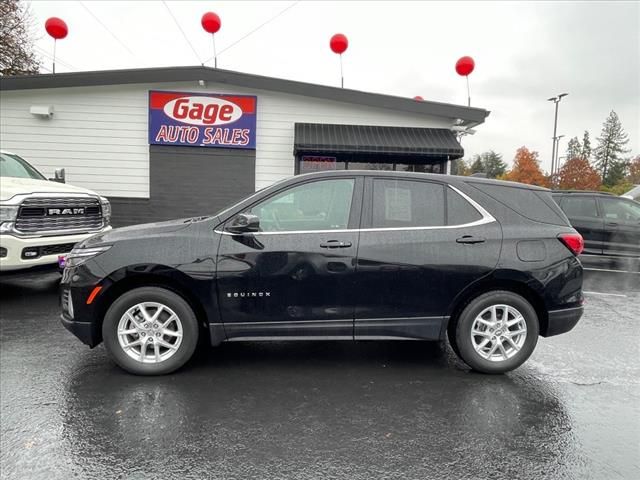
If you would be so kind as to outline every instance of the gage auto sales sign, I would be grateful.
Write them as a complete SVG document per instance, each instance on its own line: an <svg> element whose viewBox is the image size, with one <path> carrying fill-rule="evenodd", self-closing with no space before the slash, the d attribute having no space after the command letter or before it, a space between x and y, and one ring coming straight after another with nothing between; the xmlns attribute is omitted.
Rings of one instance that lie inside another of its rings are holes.
<svg viewBox="0 0 640 480"><path fill-rule="evenodd" d="M190 146L248 149L256 149L256 110L257 98L253 96L211 94L202 92L194 93L157 91L149 91L149 143L159 145Z"/></svg>

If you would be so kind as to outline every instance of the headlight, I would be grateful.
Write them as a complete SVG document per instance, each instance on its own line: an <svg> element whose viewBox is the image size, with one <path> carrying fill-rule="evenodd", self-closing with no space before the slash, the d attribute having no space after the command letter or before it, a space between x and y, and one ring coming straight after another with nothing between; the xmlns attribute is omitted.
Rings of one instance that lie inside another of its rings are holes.
<svg viewBox="0 0 640 480"><path fill-rule="evenodd" d="M90 259L95 257L105 252L111 248L111 244L106 246L83 248L74 248L67 256L65 262L65 267L75 267L84 263Z"/></svg>
<svg viewBox="0 0 640 480"><path fill-rule="evenodd" d="M100 197L101 208L102 210L102 214L105 226L110 224L111 214L111 207L110 203L107 198L103 197Z"/></svg>
<svg viewBox="0 0 640 480"><path fill-rule="evenodd" d="M0 223L7 222L12 222L16 220L18 212L19 206L6 206L0 205Z"/></svg>
<svg viewBox="0 0 640 480"><path fill-rule="evenodd" d="M12 232L13 230L14 223L17 217L19 206L6 206L0 205L0 233Z"/></svg>

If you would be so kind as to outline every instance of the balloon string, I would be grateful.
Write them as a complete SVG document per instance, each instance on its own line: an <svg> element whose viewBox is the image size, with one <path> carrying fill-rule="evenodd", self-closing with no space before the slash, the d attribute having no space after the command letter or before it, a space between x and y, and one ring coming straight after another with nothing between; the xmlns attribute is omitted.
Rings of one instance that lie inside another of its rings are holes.
<svg viewBox="0 0 640 480"><path fill-rule="evenodd" d="M340 61L341 79L341 88L344 88L344 82L343 69L342 54L340 54Z"/></svg>
<svg viewBox="0 0 640 480"><path fill-rule="evenodd" d="M55 63L56 51L57 39L54 39L53 59L52 72L54 75L55 73Z"/></svg>
<svg viewBox="0 0 640 480"><path fill-rule="evenodd" d="M469 81L469 77L470 76L466 75L467 88L468 96L468 105L470 108L470 94Z"/></svg>
<svg viewBox="0 0 640 480"><path fill-rule="evenodd" d="M215 36L213 33L212 36L213 47L214 59L214 68L217 68L217 57L215 40Z"/></svg>

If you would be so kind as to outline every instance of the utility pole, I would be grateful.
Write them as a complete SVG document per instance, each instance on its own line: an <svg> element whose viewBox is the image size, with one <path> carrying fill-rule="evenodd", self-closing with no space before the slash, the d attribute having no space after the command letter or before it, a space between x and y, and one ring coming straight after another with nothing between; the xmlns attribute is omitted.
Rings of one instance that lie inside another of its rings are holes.
<svg viewBox="0 0 640 480"><path fill-rule="evenodd" d="M568 95L568 93L562 93L554 97L546 99L555 103L555 115L554 120L553 141L551 161L551 176L555 173L557 157L557 153L558 141L557 132L558 110L558 105L562 98Z"/></svg>

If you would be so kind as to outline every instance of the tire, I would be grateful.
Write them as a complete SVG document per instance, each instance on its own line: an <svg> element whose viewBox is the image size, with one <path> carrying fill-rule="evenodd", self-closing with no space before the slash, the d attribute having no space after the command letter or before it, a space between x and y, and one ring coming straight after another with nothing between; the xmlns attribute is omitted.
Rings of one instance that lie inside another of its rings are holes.
<svg viewBox="0 0 640 480"><path fill-rule="evenodd" d="M507 291L492 291L473 299L462 311L455 326L455 343L454 350L465 363L478 372L493 374L500 374L513 370L523 364L533 352L537 343L539 332L539 322L535 310L529 302L520 295ZM479 335L472 335L472 328L474 333ZM495 307L495 316L492 315Z"/></svg>
<svg viewBox="0 0 640 480"><path fill-rule="evenodd" d="M137 375L161 375L173 372L184 365L192 356L198 343L199 327L195 314L189 305L182 297L164 288L152 287L142 287L124 293L111 304L104 318L102 330L105 347L115 363L128 372ZM156 315L156 321L144 321L145 315L148 320Z"/></svg>

